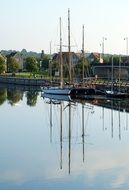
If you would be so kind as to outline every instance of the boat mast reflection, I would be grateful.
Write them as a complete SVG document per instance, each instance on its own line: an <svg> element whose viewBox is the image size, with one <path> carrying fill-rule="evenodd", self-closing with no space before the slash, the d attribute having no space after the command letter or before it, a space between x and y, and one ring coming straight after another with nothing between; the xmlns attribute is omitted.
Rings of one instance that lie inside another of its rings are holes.
<svg viewBox="0 0 129 190"><path fill-rule="evenodd" d="M71 161L71 103L69 103L69 135L68 133L69 141L69 151L68 155L69 161L69 173L70 175Z"/></svg>
<svg viewBox="0 0 129 190"><path fill-rule="evenodd" d="M62 103L61 101L60 108L60 169L62 169L62 153L63 149L62 151L63 147L63 139L62 134L63 136L63 130L62 117Z"/></svg>
<svg viewBox="0 0 129 190"><path fill-rule="evenodd" d="M50 102L50 143L52 143L52 102Z"/></svg>
<svg viewBox="0 0 129 190"><path fill-rule="evenodd" d="M120 110L120 100L119 103L119 109L118 113L119 123L119 140L121 140L121 123Z"/></svg>
<svg viewBox="0 0 129 190"><path fill-rule="evenodd" d="M73 108L77 109L79 104L79 111L81 115L81 119L78 121L82 124L79 126L79 130L81 129L80 135L82 147L82 161L84 164L85 160L85 128L88 121L89 113L94 113L93 107L94 108L101 110L102 107L102 113L101 111L103 122L103 128L102 130L108 129L106 125L108 125L107 120L106 122L104 121L110 117L111 122L109 122L111 134L111 137L113 140L114 136L114 131L118 130L119 136L118 136L120 141L121 139L121 123L123 120L121 119L123 110L125 110L126 118L125 123L126 121L126 129L128 129L128 115L127 111L128 111L127 107L124 105L127 105L127 102L112 100L105 99L85 101L72 102L71 100L67 101L59 100L55 100L49 99L50 109L50 143L54 143L52 141L52 129L53 127L52 120L56 118L53 117L53 112L52 108L53 106L57 106L59 112L58 119L59 117L60 137L60 151L59 155L60 159L60 168L62 171L63 167L63 155L64 137L63 137L65 133L67 133L66 137L67 141L67 148L68 154L66 154L66 155L68 159L68 173L70 176L71 172L71 156L72 146L74 135L73 135L76 129L73 126L75 121L73 119ZM90 110L86 114L85 110ZM109 116L107 118L107 114L108 112ZM116 128L113 128L115 124ZM98 108L96 107L100 107L100 109ZM74 155L73 158L74 160Z"/></svg>
<svg viewBox="0 0 129 190"><path fill-rule="evenodd" d="M113 139L113 101L111 101L111 136Z"/></svg>
<svg viewBox="0 0 129 190"><path fill-rule="evenodd" d="M82 138L83 152L83 163L85 159L85 153L84 148L85 150L85 144L84 146L85 141L84 137L85 137L84 124L84 104L82 104Z"/></svg>
<svg viewBox="0 0 129 190"><path fill-rule="evenodd" d="M63 100L48 99L48 97L46 103L49 103L50 105L50 112L49 110L50 116L50 143L52 143L52 130L53 126L52 121L54 119L53 114L52 107L58 105L60 106L60 113L59 117L60 129L60 168L62 171L63 167L63 127L64 129L63 125L64 123L65 124L65 128L66 130L67 126L66 120L63 124L63 112L67 109L66 114L67 112L68 118L67 116L68 120L68 170L69 176L71 173L71 153L72 135L72 124L74 124L74 122L72 118L72 110L75 106L75 110L77 106L77 103L69 101L65 101L65 104ZM93 110L93 106L89 106L87 103L87 105L83 102L81 102L81 107L82 105L81 112L81 119L80 121L81 125L81 129L82 129L81 133L82 155L82 161L84 164L85 160L85 116L86 118L86 122L88 122L89 112L94 113ZM85 113L85 109L88 109L87 118L85 114ZM76 129L74 128L73 128L74 130ZM80 129L80 126L79 127Z"/></svg>

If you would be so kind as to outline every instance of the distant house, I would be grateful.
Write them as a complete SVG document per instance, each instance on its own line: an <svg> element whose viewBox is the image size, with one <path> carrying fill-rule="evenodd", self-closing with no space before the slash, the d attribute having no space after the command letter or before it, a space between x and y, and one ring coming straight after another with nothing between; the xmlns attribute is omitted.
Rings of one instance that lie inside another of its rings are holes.
<svg viewBox="0 0 129 190"><path fill-rule="evenodd" d="M6 55L7 59L11 57L14 57L17 61L19 64L19 70L23 71L24 65L24 60L23 56L21 52L17 52L16 51L12 52L10 54Z"/></svg>
<svg viewBox="0 0 129 190"><path fill-rule="evenodd" d="M24 61L23 54L19 52L17 52L14 56L14 57L18 62L20 67L19 68L22 72L24 68Z"/></svg>
<svg viewBox="0 0 129 190"><path fill-rule="evenodd" d="M103 61L101 57L101 54L96 52L94 52L90 54L89 55L87 58L90 64L91 63L100 63L101 62L102 64Z"/></svg>
<svg viewBox="0 0 129 190"><path fill-rule="evenodd" d="M76 53L72 52L70 52L70 55L69 54L69 52L62 52L62 57L63 65L65 66L66 65L68 69L69 67L69 56L70 56L70 62L72 67L73 67L77 64L79 63L80 59L80 58ZM57 53L53 55L52 62L58 62L59 64L60 60L60 53ZM58 73L59 76L59 68L56 67L55 71L55 75L56 77ZM66 70L64 71L65 75L68 75L66 73L68 72L65 73Z"/></svg>
<svg viewBox="0 0 129 190"><path fill-rule="evenodd" d="M14 57L19 63L21 72L24 68L24 60L28 57L34 57L38 60L42 59L41 58L41 53L31 52L33 51L27 52L26 49L21 50L23 51L8 50L1 50L1 55L7 57L5 58ZM42 49L42 55L44 53Z"/></svg>
<svg viewBox="0 0 129 190"><path fill-rule="evenodd" d="M70 52L70 56L71 64L74 65L78 64L80 59L80 58L76 53L72 52ZM62 52L63 65L64 64L68 64L69 62L69 52ZM54 61L59 61L60 59L60 53L56 53L55 55L54 53L53 60Z"/></svg>

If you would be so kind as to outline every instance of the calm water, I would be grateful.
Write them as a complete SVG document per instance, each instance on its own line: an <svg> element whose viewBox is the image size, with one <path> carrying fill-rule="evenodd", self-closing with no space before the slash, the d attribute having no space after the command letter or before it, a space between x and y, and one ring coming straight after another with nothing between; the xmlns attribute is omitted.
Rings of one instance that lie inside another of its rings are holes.
<svg viewBox="0 0 129 190"><path fill-rule="evenodd" d="M125 190L129 189L129 128L129 113L129 102L95 100L91 103L87 102L77 103L55 101L51 102L47 99L43 99L40 92L32 91L24 91L19 89L5 88L0 88L0 116L1 120L0 129L0 189L5 190L66 190L82 190L86 189L91 190L105 190L120 189Z"/></svg>

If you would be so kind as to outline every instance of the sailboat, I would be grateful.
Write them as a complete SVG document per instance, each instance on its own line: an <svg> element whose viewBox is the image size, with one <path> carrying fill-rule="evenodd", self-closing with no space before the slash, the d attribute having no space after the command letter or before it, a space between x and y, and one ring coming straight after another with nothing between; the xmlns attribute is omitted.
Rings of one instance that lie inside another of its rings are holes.
<svg viewBox="0 0 129 190"><path fill-rule="evenodd" d="M62 52L62 38L61 23L61 16L60 19L60 86L58 87L54 87L44 88L43 91L44 94L60 95L68 95L70 94L72 89L69 87L64 87L63 76L63 67Z"/></svg>
<svg viewBox="0 0 129 190"><path fill-rule="evenodd" d="M49 94L53 96L56 95L62 96L65 95L91 95L95 94L95 89L88 87L83 87L85 86L80 87L70 86L71 85L66 86L64 85L63 76L63 68L62 51L62 39L61 22L61 17L60 20L60 86L55 87L43 88L42 90L44 94L44 95ZM71 72L71 55L70 46L71 48L70 41L70 11L68 8L68 46L69 62L69 83L71 84L72 79ZM84 70L84 67L83 68ZM84 74L84 71L83 72Z"/></svg>
<svg viewBox="0 0 129 190"><path fill-rule="evenodd" d="M121 92L120 89L120 67L121 59L119 59L119 89L118 90L114 90L113 79L113 72L114 74L113 69L113 55L112 58L112 77L111 78L112 82L111 86L111 90L106 90L106 96L112 98L120 98L118 99L124 98L128 98L129 96L129 94L124 92Z"/></svg>

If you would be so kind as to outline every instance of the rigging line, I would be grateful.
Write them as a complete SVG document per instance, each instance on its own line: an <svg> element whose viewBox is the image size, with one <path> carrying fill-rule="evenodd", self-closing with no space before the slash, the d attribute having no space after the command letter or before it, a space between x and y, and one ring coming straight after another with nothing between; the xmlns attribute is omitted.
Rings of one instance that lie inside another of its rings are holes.
<svg viewBox="0 0 129 190"><path fill-rule="evenodd" d="M88 123L90 111L88 111L86 120L85 125L85 132L88 126ZM85 116L85 113L84 114Z"/></svg>
<svg viewBox="0 0 129 190"><path fill-rule="evenodd" d="M53 32L55 35L56 36L50 39L54 39L50 41L54 41L53 42L54 46L53 44L54 48L54 52L56 52L55 49L55 44L58 43L56 42L60 40L58 40L59 38L59 23L57 23L57 27L55 32Z"/></svg>
<svg viewBox="0 0 129 190"><path fill-rule="evenodd" d="M71 38L71 42L73 37L73 43L74 41L73 45L74 43L76 44L72 47L76 47L77 49L76 48L77 53L79 50L76 39L73 34L71 30L71 36L74 36L72 37Z"/></svg>

